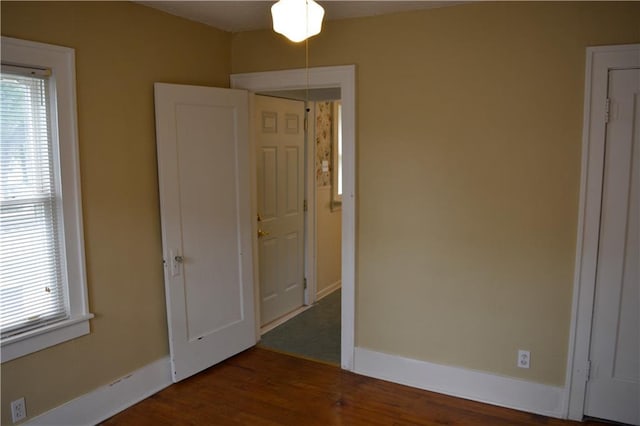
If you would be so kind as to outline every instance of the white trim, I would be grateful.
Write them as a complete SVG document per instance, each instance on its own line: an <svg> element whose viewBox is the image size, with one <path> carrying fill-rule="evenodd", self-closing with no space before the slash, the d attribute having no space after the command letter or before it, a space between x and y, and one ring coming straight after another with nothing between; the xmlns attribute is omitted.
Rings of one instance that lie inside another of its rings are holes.
<svg viewBox="0 0 640 426"><path fill-rule="evenodd" d="M257 235L259 227L256 219L258 202L257 199L257 183L256 132L255 127L256 119L255 94L249 92L249 139L250 143L249 156L249 165L250 169L249 174L250 181L251 211L251 222L252 228L251 232L252 238L252 265L254 292L254 306L255 340L257 343L260 339L261 333L261 315L259 271L259 262L258 253L259 249Z"/></svg>
<svg viewBox="0 0 640 426"><path fill-rule="evenodd" d="M318 301L341 288L341 281L339 280L325 288L317 292L316 301Z"/></svg>
<svg viewBox="0 0 640 426"><path fill-rule="evenodd" d="M484 372L436 364L373 351L359 347L355 349L356 373L413 387L457 397L557 418L563 417L563 388L496 375Z"/></svg>
<svg viewBox="0 0 640 426"><path fill-rule="evenodd" d="M341 367L353 371L354 365L355 331L355 306L356 204L356 172L355 109L356 105L355 90L355 65L343 66L311 68L309 70L301 69L231 75L231 87L243 89L258 93L263 92L306 88L309 81L309 88L325 88L340 87L343 112L343 188L342 243L342 274L341 339Z"/></svg>
<svg viewBox="0 0 640 426"><path fill-rule="evenodd" d="M88 334L90 330L89 320L95 316L92 314L87 314L76 318L72 318L32 330L28 332L7 338L2 341L2 347L1 352L2 362L7 362L27 354L39 351L48 347Z"/></svg>
<svg viewBox="0 0 640 426"><path fill-rule="evenodd" d="M331 153L331 162L332 166L331 177L331 186L332 190L331 195L331 211L337 210L341 210L342 194L337 192L338 188L338 142L341 137L338 124L341 124L341 105L341 101L334 101L332 104L332 130Z"/></svg>
<svg viewBox="0 0 640 426"><path fill-rule="evenodd" d="M316 168L315 162L316 154L316 110L317 102L310 101L307 106L310 110L307 114L307 129L305 133L305 198L307 201L307 211L305 217L305 277L307 281L307 287L305 290L305 305L312 305L316 302L317 276L317 210L316 176L315 172Z"/></svg>
<svg viewBox="0 0 640 426"><path fill-rule="evenodd" d="M25 425L64 425L68 426L97 424L134 405L172 384L171 379L169 357L164 357L141 368L107 385L102 386L94 390L27 421Z"/></svg>
<svg viewBox="0 0 640 426"><path fill-rule="evenodd" d="M576 253L571 325L567 363L566 390L564 398L565 411L569 418L575 420L582 420L584 411L592 316L594 301L595 282L599 233L602 180L602 172L604 165L605 124L604 120L608 83L608 71L613 68L629 68L640 67L640 43L631 45L587 47L582 150L582 165Z"/></svg>

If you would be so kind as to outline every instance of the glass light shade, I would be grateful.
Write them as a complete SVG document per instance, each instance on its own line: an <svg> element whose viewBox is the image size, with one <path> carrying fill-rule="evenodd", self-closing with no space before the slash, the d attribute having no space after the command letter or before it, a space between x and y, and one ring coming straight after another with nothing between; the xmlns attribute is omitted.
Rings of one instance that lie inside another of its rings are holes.
<svg viewBox="0 0 640 426"><path fill-rule="evenodd" d="M320 33L325 9L313 0L280 0L272 6L271 10L273 22L273 30L278 33L283 35L294 42L300 42L310 37Z"/></svg>

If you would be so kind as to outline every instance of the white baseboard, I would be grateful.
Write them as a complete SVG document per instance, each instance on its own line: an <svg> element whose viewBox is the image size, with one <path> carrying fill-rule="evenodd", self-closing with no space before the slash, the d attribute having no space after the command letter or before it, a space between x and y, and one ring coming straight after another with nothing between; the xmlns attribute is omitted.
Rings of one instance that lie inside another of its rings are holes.
<svg viewBox="0 0 640 426"><path fill-rule="evenodd" d="M543 415L563 419L566 415L564 405L564 388L547 385L456 367L446 366L373 351L367 349L355 347L355 372L368 376L430 391L490 404Z"/></svg>
<svg viewBox="0 0 640 426"><path fill-rule="evenodd" d="M109 384L105 385L27 421L25 425L52 426L75 426L94 425L103 421L163 389L172 383L170 373L170 362L169 357L164 357Z"/></svg>
<svg viewBox="0 0 640 426"><path fill-rule="evenodd" d="M488 373L426 362L373 351L358 347L355 350L355 372L364 375L401 384L457 397L557 418L564 418L566 414L564 404L564 388L495 375ZM25 425L42 426L74 426L95 425L165 388L171 384L169 357L165 357L119 379L27 421Z"/></svg>
<svg viewBox="0 0 640 426"><path fill-rule="evenodd" d="M333 292L341 288L341 280L338 280L338 281L317 292L316 298L316 302L332 293Z"/></svg>

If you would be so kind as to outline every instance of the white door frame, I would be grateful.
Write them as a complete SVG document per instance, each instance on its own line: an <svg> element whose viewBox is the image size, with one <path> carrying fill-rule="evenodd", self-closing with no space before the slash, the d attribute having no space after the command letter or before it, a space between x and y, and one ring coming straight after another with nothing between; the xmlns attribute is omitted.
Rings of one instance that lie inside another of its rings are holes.
<svg viewBox="0 0 640 426"><path fill-rule="evenodd" d="M260 92L312 88L340 88L342 105L343 169L342 236L342 259L341 352L341 365L344 370L354 370L355 324L355 260L356 208L355 201L356 197L355 118L355 65L347 66L323 67L304 69L238 74L231 75L231 88L245 89L255 93Z"/></svg>
<svg viewBox="0 0 640 426"><path fill-rule="evenodd" d="M640 44L626 45L593 47L587 48L586 65L581 176L580 197L575 265L571 328L570 332L565 391L565 406L568 417L574 420L582 420L584 411L590 347L592 315L593 314L600 221L606 129L605 119L608 88L608 73L610 69L640 68Z"/></svg>

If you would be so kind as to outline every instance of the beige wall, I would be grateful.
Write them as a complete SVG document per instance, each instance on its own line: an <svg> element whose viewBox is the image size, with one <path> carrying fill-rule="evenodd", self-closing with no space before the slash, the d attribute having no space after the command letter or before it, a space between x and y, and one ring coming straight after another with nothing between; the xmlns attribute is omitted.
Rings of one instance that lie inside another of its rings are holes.
<svg viewBox="0 0 640 426"><path fill-rule="evenodd" d="M334 102L317 102L313 103L315 113L314 127L314 139L316 154L315 164L316 196L316 245L317 251L316 255L317 261L316 268L317 272L316 295L323 296L337 283L341 280L341 223L342 213L340 209L332 209L331 205L332 195L332 182L334 170L333 161L333 143L335 134L334 109ZM330 164L329 171L323 172L322 164L324 160Z"/></svg>
<svg viewBox="0 0 640 426"><path fill-rule="evenodd" d="M90 309L95 315L89 335L13 361L2 364L2 424L10 424L9 401L25 396L30 417L43 412L139 368L168 354L167 333L162 270L153 104L153 83L157 81L227 87L230 68L230 34L136 5L122 2L102 3L20 3L2 1L2 35L67 46L76 49L78 119L84 222Z"/></svg>
<svg viewBox="0 0 640 426"><path fill-rule="evenodd" d="M640 42L640 3L478 3L435 10L327 23L322 34L310 42L311 65L357 64L358 218L357 345L439 363L463 366L553 384L563 384L567 346L576 227L585 46L591 45ZM156 81L227 86L229 73L303 67L304 50L267 31L231 35L129 3L35 3L1 2L2 34L76 48L80 149L90 306L96 315L90 335L2 365L2 424L9 424L9 401L25 395L30 415L36 415L168 354L162 273L154 134L152 82ZM513 367L517 348L532 350L532 369L520 371Z"/></svg>
<svg viewBox="0 0 640 426"><path fill-rule="evenodd" d="M317 248L317 292L325 296L327 289L341 280L341 210L331 210L331 186L324 186L316 188Z"/></svg>
<svg viewBox="0 0 640 426"><path fill-rule="evenodd" d="M465 367L555 385L564 384L570 319L579 191L585 47L595 45L640 42L640 3L478 3L439 9L325 23L322 34L309 42L311 66L357 64L357 272L356 340L357 346L432 362ZM232 39L232 72L248 72L291 68L304 66L304 47L294 46L268 30L235 34ZM531 370L514 367L518 348L531 350Z"/></svg>

